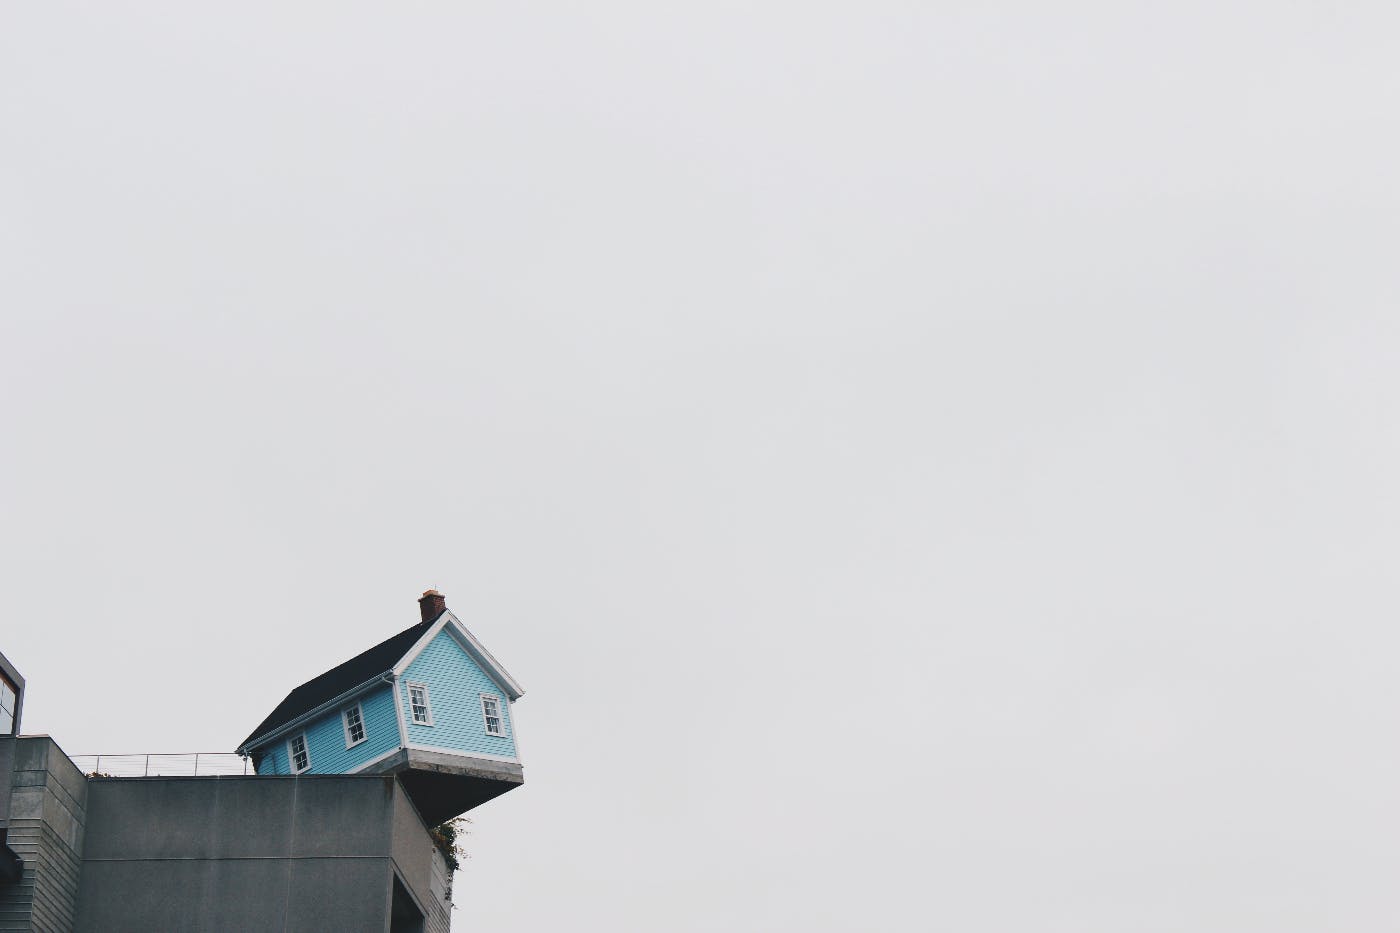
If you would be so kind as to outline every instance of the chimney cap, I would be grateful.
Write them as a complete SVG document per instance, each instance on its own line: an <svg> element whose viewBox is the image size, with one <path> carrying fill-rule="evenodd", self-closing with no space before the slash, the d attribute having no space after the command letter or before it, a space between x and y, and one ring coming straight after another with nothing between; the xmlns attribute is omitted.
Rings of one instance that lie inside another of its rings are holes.
<svg viewBox="0 0 1400 933"><path fill-rule="evenodd" d="M426 623L436 621L446 610L445 597L435 589L429 589L419 598L420 614L422 621Z"/></svg>

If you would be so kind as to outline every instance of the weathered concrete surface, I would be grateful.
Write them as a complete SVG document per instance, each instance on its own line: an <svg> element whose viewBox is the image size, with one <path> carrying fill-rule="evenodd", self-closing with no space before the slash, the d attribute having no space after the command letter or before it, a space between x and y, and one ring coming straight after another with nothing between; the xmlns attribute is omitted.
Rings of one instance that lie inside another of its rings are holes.
<svg viewBox="0 0 1400 933"><path fill-rule="evenodd" d="M88 781L49 736L34 736L0 741L6 748L0 755L10 765L0 772L0 797L6 798L5 826L8 846L25 861L20 882L0 887L0 931L52 931L64 933L72 928L75 898L80 880Z"/></svg>
<svg viewBox="0 0 1400 933"><path fill-rule="evenodd" d="M396 807L392 840L394 862L404 881L411 879L413 883L404 893L426 916L425 933L447 933L450 925L450 882L443 857L424 832L424 824L406 795L403 806ZM402 795L403 791L400 786L397 791Z"/></svg>
<svg viewBox="0 0 1400 933"><path fill-rule="evenodd" d="M9 817L13 764L18 740L10 737L0 737L0 829L7 825Z"/></svg>
<svg viewBox="0 0 1400 933"><path fill-rule="evenodd" d="M97 778L89 782L88 832L75 930L107 933L164 930L210 933L226 931L367 931L390 932L394 881L397 876L421 913L428 914L432 895L432 839L404 792L391 775L316 775L299 777Z"/></svg>
<svg viewBox="0 0 1400 933"><path fill-rule="evenodd" d="M258 931L371 931L375 933L446 933L449 919L443 862L419 813L394 775L86 778L48 737L0 738L0 793L9 845L26 860L20 882L0 886L0 931L103 931L187 931L195 933Z"/></svg>

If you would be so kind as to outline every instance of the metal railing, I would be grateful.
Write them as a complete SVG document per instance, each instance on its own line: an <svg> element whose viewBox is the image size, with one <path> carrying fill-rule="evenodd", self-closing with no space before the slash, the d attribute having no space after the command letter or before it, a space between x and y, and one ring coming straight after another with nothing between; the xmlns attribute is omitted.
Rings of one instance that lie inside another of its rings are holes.
<svg viewBox="0 0 1400 933"><path fill-rule="evenodd" d="M249 760L235 753L221 752L206 753L112 754L71 756L71 760L84 774L115 777L242 775L252 774Z"/></svg>

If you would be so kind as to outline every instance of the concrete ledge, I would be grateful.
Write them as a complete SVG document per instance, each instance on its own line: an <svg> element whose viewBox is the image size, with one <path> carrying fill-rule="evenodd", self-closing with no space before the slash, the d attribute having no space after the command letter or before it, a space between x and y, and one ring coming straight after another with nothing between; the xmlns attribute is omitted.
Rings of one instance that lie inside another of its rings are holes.
<svg viewBox="0 0 1400 933"><path fill-rule="evenodd" d="M519 763L503 762L466 756L460 756L411 748L407 749L409 766L419 770L426 770L523 783L523 768Z"/></svg>

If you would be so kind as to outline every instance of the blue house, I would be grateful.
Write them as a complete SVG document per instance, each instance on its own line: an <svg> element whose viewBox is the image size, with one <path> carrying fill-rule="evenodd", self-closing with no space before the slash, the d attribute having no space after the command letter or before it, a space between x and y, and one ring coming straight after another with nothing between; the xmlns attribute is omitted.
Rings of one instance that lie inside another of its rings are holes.
<svg viewBox="0 0 1400 933"><path fill-rule="evenodd" d="M524 694L519 685L449 609L441 593L428 589L419 601L422 621L294 689L237 749L251 758L258 775L395 773L429 826L454 817L524 782L510 704Z"/></svg>

